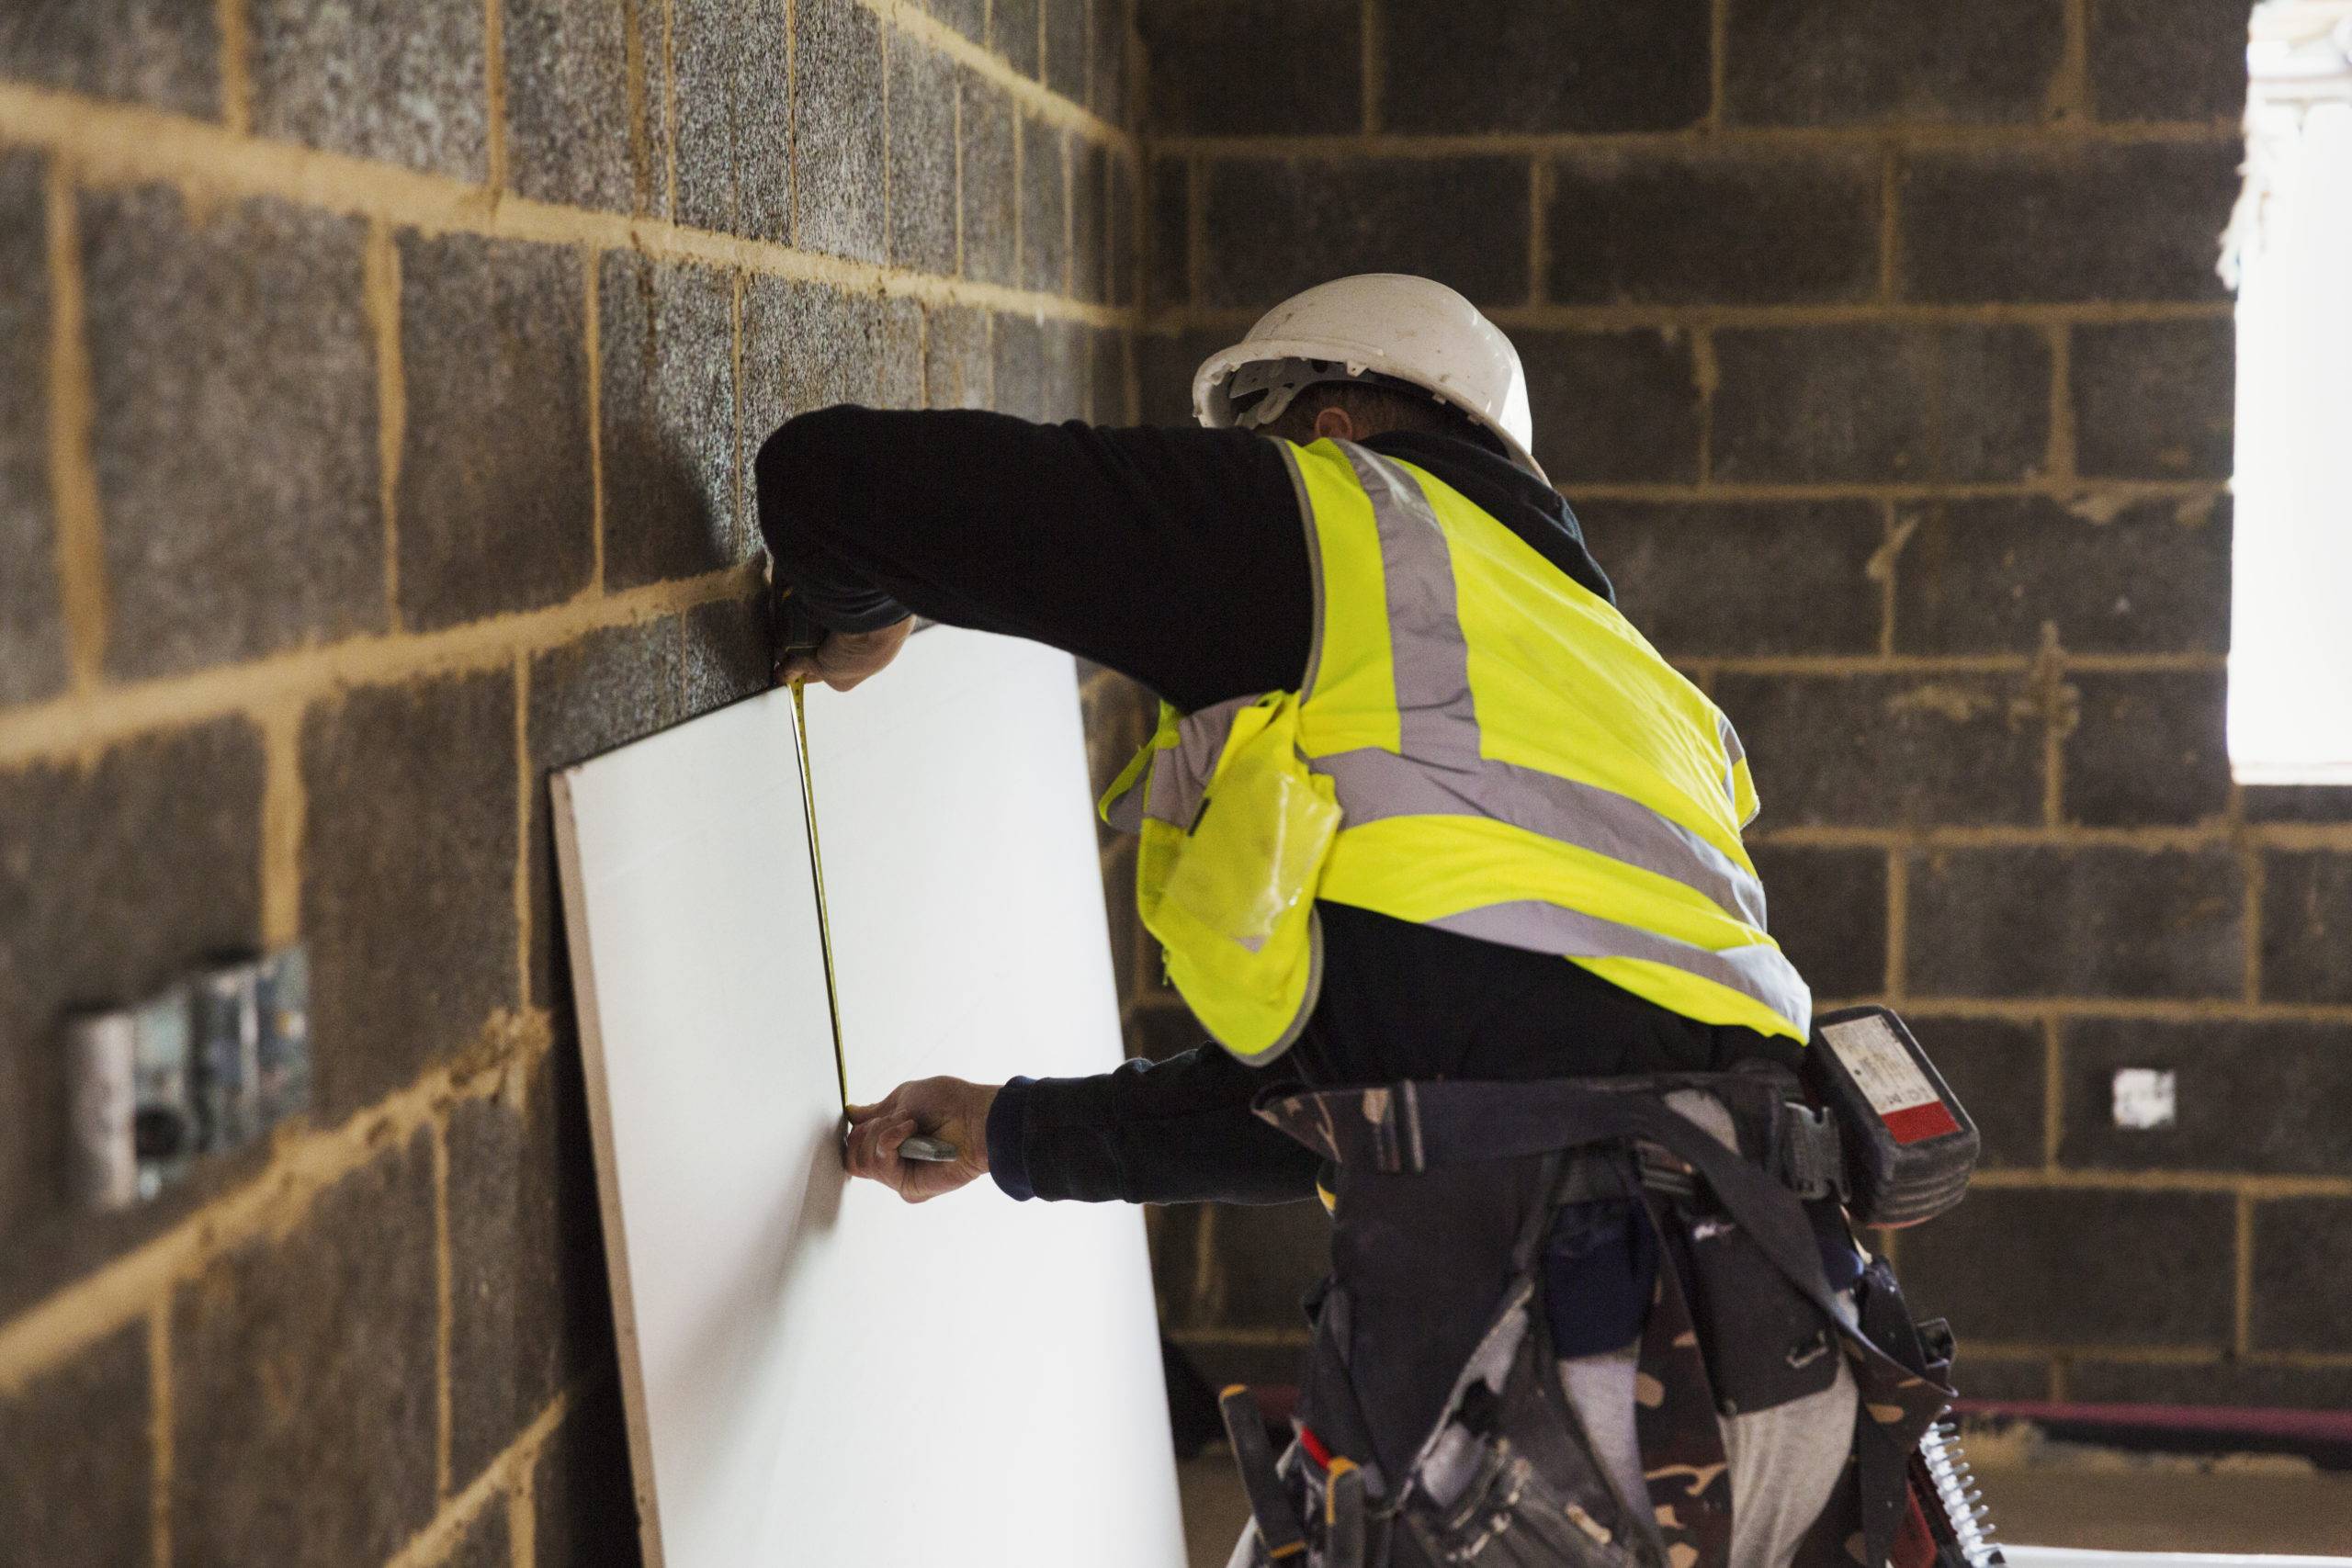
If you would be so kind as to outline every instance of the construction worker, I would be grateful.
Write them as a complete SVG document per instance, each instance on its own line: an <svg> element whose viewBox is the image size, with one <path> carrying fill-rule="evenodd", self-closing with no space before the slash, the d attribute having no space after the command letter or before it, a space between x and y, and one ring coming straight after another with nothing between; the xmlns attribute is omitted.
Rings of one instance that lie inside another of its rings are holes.
<svg viewBox="0 0 2352 1568"><path fill-rule="evenodd" d="M1781 1179L1811 996L1767 931L1763 891L1739 839L1757 795L1733 725L1625 621L1569 507L1537 466L1521 362L1507 337L1456 292L1429 279L1377 274L1329 282L1283 303L1196 374L1197 430L1038 424L989 412L823 409L786 422L757 456L758 513L778 581L826 631L777 671L848 689L885 669L920 616L1043 641L1134 677L1163 699L1159 733L1105 801L1105 818L1139 833L1138 910L1210 1043L1092 1077L985 1085L928 1077L851 1112L848 1168L921 1202L987 1175L1012 1199L1261 1203L1323 1195L1334 1211L1333 1275L1319 1297L1295 1443L1277 1462L1229 1416L1256 1517L1234 1562L1653 1563L1670 1568L1883 1562L1904 1523L1903 1462L1943 1393L1902 1314L1891 1275L1855 1248L1833 1195ZM944 1135L963 1152L948 1165L897 1157L915 1132Z"/></svg>

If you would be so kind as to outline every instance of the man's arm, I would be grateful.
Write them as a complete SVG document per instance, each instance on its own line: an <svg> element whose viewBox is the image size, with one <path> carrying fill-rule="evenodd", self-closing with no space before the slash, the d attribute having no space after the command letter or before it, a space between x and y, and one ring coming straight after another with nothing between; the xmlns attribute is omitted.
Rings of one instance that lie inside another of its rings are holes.
<svg viewBox="0 0 2352 1568"><path fill-rule="evenodd" d="M1286 465L1271 441L1247 432L1040 424L978 411L877 411L843 404L788 420L765 441L755 462L759 521L782 585L791 587L820 622L837 633L871 633L915 612L943 622L1041 640L1130 675L1184 710L1297 683L1313 634L1306 539Z"/></svg>
<svg viewBox="0 0 2352 1568"><path fill-rule="evenodd" d="M1253 1114L1250 1100L1272 1079L1267 1072L1245 1066L1211 1043L1158 1063L1134 1058L1111 1073L1070 1079L1014 1079L997 1094L988 1121L990 1171L1001 1188L1012 1197L1098 1201L1276 1203L1315 1197L1318 1156Z"/></svg>
<svg viewBox="0 0 2352 1568"><path fill-rule="evenodd" d="M1214 1044L1205 1044L1159 1063L1133 1059L1113 1072L1080 1078L1015 1079L999 1089L946 1077L904 1083L876 1105L852 1107L847 1164L851 1174L885 1182L914 1203L943 1195L987 1174L1011 1197L1096 1201L1274 1203L1315 1197L1318 1156L1253 1115L1250 1102L1270 1076L1244 1066ZM946 1164L902 1160L896 1150L916 1133L940 1134L957 1145L958 1158Z"/></svg>

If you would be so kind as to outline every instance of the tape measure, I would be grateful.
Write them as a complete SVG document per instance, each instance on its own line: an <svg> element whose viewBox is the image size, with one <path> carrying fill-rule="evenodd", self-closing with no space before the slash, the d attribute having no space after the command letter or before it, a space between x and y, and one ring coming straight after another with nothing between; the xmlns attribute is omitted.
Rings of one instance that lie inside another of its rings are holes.
<svg viewBox="0 0 2352 1568"><path fill-rule="evenodd" d="M835 963L831 937L807 726L804 682L797 678L789 686L803 794L804 815L812 876L822 964L841 1102L845 1118L848 1109L846 1069ZM787 593L778 598L779 648L783 655L813 651L823 633ZM951 1142L918 1134L904 1140L897 1150L900 1158L933 1163L954 1161L960 1152Z"/></svg>

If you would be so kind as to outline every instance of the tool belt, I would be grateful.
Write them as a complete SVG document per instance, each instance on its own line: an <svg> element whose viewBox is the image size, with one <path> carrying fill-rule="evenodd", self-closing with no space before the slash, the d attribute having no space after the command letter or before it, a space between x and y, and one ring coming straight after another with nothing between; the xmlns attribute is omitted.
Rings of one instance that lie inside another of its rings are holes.
<svg viewBox="0 0 2352 1568"><path fill-rule="evenodd" d="M1871 1262L1846 1303L1831 1291L1806 1199L1839 1194L1836 1137L1787 1069L1759 1061L1726 1073L1525 1082L1420 1082L1261 1096L1257 1113L1338 1165L1332 1272L1310 1304L1315 1332L1300 1391L1297 1439L1277 1460L1245 1391L1227 1391L1227 1419L1251 1502L1257 1541L1235 1559L1340 1568L1719 1568L1728 1560L1732 1498L1718 1416L1768 1408L1829 1385L1842 1359L1858 1383L1859 1411L1847 1475L1796 1555L1798 1568L1884 1564L1906 1507L1906 1468L1921 1435L1950 1403L1948 1347L1923 1345L1884 1261ZM1640 1335L1635 1417L1649 1498L1630 1508L1608 1482L1561 1385L1545 1297L1544 1247L1562 1205L1613 1199L1635 1206L1659 1240L1657 1283ZM1682 1089L1707 1094L1731 1115L1741 1154L1665 1101Z"/></svg>

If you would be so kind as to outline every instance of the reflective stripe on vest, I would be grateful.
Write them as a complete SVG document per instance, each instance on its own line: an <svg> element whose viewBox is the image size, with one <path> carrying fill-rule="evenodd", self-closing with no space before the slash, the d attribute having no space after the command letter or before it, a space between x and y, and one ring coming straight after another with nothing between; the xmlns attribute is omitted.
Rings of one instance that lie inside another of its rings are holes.
<svg viewBox="0 0 2352 1568"><path fill-rule="evenodd" d="M1316 637L1300 705L1299 746L1306 769L1329 780L1341 814L1319 890L1322 897L1500 944L1559 954L1663 1005L1711 1022L1737 1022L1804 1039L1811 1020L1808 987L1766 933L1764 891L1738 842L1757 799L1743 748L1728 720L1659 659L1611 606L1566 580L1495 519L1397 463L1350 444L1329 442L1303 452L1283 443L1306 517L1316 590ZM1261 699L1246 696L1182 716L1164 706L1156 736L1103 804L1114 826L1192 834L1238 717ZM1504 732L1491 744L1473 692L1474 640L1457 600L1474 584L1486 650ZM1547 732L1583 722L1600 725L1591 745L1555 745ZM1461 563L1430 494L1442 493L1468 555ZM1585 777L1526 764L1551 756ZM1671 805L1685 822L1609 782Z"/></svg>
<svg viewBox="0 0 2352 1568"><path fill-rule="evenodd" d="M1468 673L1469 649L1456 612L1454 575L1442 527L1420 488L1400 466L1358 446L1338 443L1369 497L1378 536L1402 753L1367 747L1308 759L1310 767L1333 778L1343 811L1343 831L1396 816L1467 816L1498 821L1655 874L1703 894L1723 913L1761 931L1767 926L1764 890L1753 873L1692 830L1617 791L1484 756ZM1555 903L1515 898L1430 919L1426 923L1498 943L1588 958L1622 957L1668 964L1748 996L1802 1031L1810 1021L1810 990L1781 952L1769 942L1713 950ZM1723 788L1737 819L1745 754L1727 718L1718 717L1718 736L1726 756Z"/></svg>

